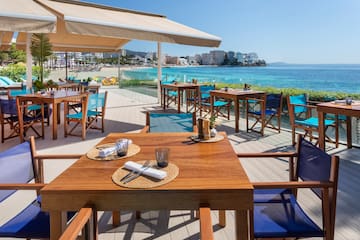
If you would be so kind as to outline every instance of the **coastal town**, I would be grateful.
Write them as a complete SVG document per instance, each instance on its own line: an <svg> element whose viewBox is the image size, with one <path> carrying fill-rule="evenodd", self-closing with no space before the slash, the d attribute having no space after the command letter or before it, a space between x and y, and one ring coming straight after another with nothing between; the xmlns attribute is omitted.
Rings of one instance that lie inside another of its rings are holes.
<svg viewBox="0 0 360 240"><path fill-rule="evenodd" d="M83 66L95 66L99 64L117 65L120 60L120 64L124 65L153 66L157 65L158 58L156 52L143 52L124 49L116 53L84 53L78 52L74 53L54 52L53 56L49 58L48 62L46 64L48 67L53 68L64 67L67 60L69 68ZM162 66L197 66L202 65L233 66L265 66L266 64L265 60L259 58L257 53L254 52L246 53L232 51L214 50L207 53L197 54L193 56L172 56L165 53L162 57Z"/></svg>

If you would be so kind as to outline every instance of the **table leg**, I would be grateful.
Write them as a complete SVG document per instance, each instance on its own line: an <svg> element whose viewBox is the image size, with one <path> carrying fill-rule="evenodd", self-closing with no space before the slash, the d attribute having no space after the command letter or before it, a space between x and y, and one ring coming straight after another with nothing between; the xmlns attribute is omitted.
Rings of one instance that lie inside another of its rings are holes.
<svg viewBox="0 0 360 240"><path fill-rule="evenodd" d="M62 233L62 215L61 211L51 211L49 212L50 218L50 240L58 240Z"/></svg>
<svg viewBox="0 0 360 240"><path fill-rule="evenodd" d="M324 114L325 116L324 112L322 112L318 111L319 130L319 148L320 148L324 150L325 148L325 133L324 118Z"/></svg>
<svg viewBox="0 0 360 240"><path fill-rule="evenodd" d="M351 117L349 116L346 117L346 121L347 137L347 148L352 148L352 126Z"/></svg>
<svg viewBox="0 0 360 240"><path fill-rule="evenodd" d="M178 103L178 110L177 110L179 114L181 110L180 109L181 101L181 97L182 97L180 93L181 93L180 89L179 87L177 91Z"/></svg>
<svg viewBox="0 0 360 240"><path fill-rule="evenodd" d="M161 88L162 101L163 109L165 112L166 104L166 97L165 94L166 96L165 92L166 94L166 89L165 88Z"/></svg>
<svg viewBox="0 0 360 240"><path fill-rule="evenodd" d="M234 102L234 106L235 122L235 132L239 132L239 120L240 116L238 115L240 115L239 111L240 113L239 108L239 99L236 99Z"/></svg>
<svg viewBox="0 0 360 240"><path fill-rule="evenodd" d="M236 239L239 240L248 240L249 238L249 225L248 214L247 210L236 210L235 213L235 221L236 235Z"/></svg>
<svg viewBox="0 0 360 240"><path fill-rule="evenodd" d="M57 134L58 118L58 109L59 107L57 103L52 104L53 106L53 113L52 130L53 140L56 140L57 138Z"/></svg>
<svg viewBox="0 0 360 240"><path fill-rule="evenodd" d="M215 96L210 96L210 116L213 116L214 114L214 106ZM201 113L200 111L200 115L201 117Z"/></svg>

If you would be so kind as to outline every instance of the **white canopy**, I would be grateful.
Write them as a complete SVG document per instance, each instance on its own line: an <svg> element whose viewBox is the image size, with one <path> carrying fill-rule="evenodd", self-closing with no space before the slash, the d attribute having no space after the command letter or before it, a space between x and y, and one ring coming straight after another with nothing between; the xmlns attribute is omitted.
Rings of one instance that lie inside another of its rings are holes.
<svg viewBox="0 0 360 240"><path fill-rule="evenodd" d="M26 33L47 33L55 51L111 52L117 51L128 42L134 39L162 42L184 44L198 46L216 47L220 45L221 39L215 36L175 22L168 19L164 16L160 15L129 10L100 5L81 2L70 0L12 0L0 6L0 48L8 47L11 40L11 32L19 32L17 39L17 47L21 49L25 49L26 41Z"/></svg>

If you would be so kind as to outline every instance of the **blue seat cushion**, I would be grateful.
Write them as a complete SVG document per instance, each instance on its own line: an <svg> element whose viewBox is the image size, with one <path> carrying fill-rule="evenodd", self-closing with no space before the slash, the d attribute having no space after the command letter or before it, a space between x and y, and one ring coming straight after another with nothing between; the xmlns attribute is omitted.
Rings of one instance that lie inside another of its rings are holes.
<svg viewBox="0 0 360 240"><path fill-rule="evenodd" d="M10 237L25 238L30 236L33 238L49 238L50 234L50 230L49 217L48 213L42 212L40 208L39 203L35 201L34 203L30 205L21 212L16 216L6 223L0 227L0 237Z"/></svg>
<svg viewBox="0 0 360 240"><path fill-rule="evenodd" d="M317 128L319 127L319 121L317 117L312 117L307 119L301 120L295 120L295 124L307 126ZM332 120L328 120L327 118L324 122L325 127L326 126L333 125L335 122Z"/></svg>
<svg viewBox="0 0 360 240"><path fill-rule="evenodd" d="M271 238L294 237L322 237L324 234L322 230L310 219L299 205L292 194L282 194L277 196L281 197L281 201L278 201L254 203L254 234L255 238Z"/></svg>
<svg viewBox="0 0 360 240"><path fill-rule="evenodd" d="M222 107L227 105L229 103L225 101L223 101L218 100L214 102L213 106L216 107ZM206 102L204 103L202 103L202 105L210 107L211 105L210 103Z"/></svg>
<svg viewBox="0 0 360 240"><path fill-rule="evenodd" d="M281 201L281 194L291 194L291 190L289 189L255 189L254 192L254 202L257 203L264 203L277 201Z"/></svg>

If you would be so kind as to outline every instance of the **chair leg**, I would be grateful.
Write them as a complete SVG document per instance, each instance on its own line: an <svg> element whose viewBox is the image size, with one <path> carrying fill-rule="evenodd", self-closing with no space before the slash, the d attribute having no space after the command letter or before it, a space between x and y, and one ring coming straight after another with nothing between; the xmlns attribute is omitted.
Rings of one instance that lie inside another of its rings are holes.
<svg viewBox="0 0 360 240"><path fill-rule="evenodd" d="M219 224L221 227L225 227L226 225L226 211L224 210L219 210L218 215L219 213Z"/></svg>
<svg viewBox="0 0 360 240"><path fill-rule="evenodd" d="M292 127L292 145L295 146L295 127Z"/></svg>
<svg viewBox="0 0 360 240"><path fill-rule="evenodd" d="M113 224L112 222L113 226L119 226L121 222L121 218L120 211L113 211L112 214L112 218Z"/></svg>

